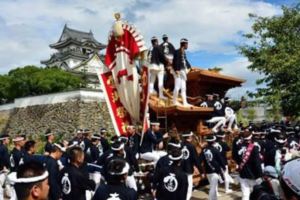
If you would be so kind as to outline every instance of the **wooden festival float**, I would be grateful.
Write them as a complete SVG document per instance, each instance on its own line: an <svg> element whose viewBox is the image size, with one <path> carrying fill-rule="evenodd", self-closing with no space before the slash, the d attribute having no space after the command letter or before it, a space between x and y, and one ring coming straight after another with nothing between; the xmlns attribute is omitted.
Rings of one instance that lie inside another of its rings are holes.
<svg viewBox="0 0 300 200"><path fill-rule="evenodd" d="M241 86L245 81L241 79L230 76L224 75L216 71L205 70L205 69L194 68L188 73L187 88L187 97L188 103L193 105L189 107L185 107L182 105L177 106L172 104L172 98L173 84L174 82L172 77L168 78L167 83L166 82L167 87L164 92L168 99L164 100L158 99L157 95L150 95L149 101L150 111L150 116L155 118L162 123L161 124L162 129L169 129L174 123L178 131L191 130L199 136L203 136L209 133L209 129L205 125L204 121L209 118L213 111L213 107L201 107L199 106L204 99L206 94L211 94L216 93L220 95L220 98L224 97L227 91L232 88ZM178 102L181 102L180 97Z"/></svg>

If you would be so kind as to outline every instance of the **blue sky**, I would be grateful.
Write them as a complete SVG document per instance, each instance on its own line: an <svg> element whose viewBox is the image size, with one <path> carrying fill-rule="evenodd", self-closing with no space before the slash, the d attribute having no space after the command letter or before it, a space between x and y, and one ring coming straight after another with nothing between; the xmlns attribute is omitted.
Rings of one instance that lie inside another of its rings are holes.
<svg viewBox="0 0 300 200"><path fill-rule="evenodd" d="M241 35L251 30L251 22L248 17L248 13L254 13L261 16L281 15L281 5L291 6L296 4L299 0L154 0L88 0L12 0L0 0L0 74L6 73L13 68L31 64L40 65L40 60L47 59L53 51L49 48L49 44L56 42L60 36L63 26L67 23L69 27L85 31L92 30L96 38L101 42L106 43L107 39L107 34L112 24L114 12L121 12L125 19L135 24L144 36L147 42L154 35L160 37L164 33L168 34L172 43L177 46L180 38L185 37L189 39L190 45L188 56L193 66L208 68L216 66L222 67L225 74L241 77L248 81L241 87L228 92L230 96L237 98L244 94L246 90L255 90L255 81L260 75L249 71L246 67L250 63L238 53L236 47L245 42Z"/></svg>

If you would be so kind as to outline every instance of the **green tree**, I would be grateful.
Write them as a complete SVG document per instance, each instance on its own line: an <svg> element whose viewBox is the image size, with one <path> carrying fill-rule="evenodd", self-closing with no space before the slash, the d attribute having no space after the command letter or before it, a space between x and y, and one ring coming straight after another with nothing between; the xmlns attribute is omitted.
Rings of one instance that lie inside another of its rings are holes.
<svg viewBox="0 0 300 200"><path fill-rule="evenodd" d="M300 31L300 5L291 8L283 7L282 10L282 15L270 17L261 17L250 15L251 18L254 19L254 23L252 27L252 32L243 36L247 39L247 43L239 47L241 54L247 57L251 63L248 67L250 70L258 72L264 75L264 77L256 81L258 85L263 85L263 87L258 88L256 92L252 94L256 97L265 97L266 102L273 106L274 101L274 97L278 98L279 103L285 115L294 116L299 116L300 112Z"/></svg>
<svg viewBox="0 0 300 200"><path fill-rule="evenodd" d="M8 90L8 100L12 100L18 97L22 97L36 95L36 87L32 81L37 72L39 72L43 69L35 66L24 66L26 67L14 69L9 72L8 75L10 79L10 86Z"/></svg>
<svg viewBox="0 0 300 200"><path fill-rule="evenodd" d="M4 103L8 101L12 101L16 98L57 92L81 88L79 87L83 84L83 80L79 77L58 68L42 68L34 66L25 66L25 67L12 70L6 75L0 75L0 103Z"/></svg>
<svg viewBox="0 0 300 200"><path fill-rule="evenodd" d="M9 76L5 75L0 75L0 104L5 102L9 100L8 99L9 93L8 93L10 85L10 80Z"/></svg>
<svg viewBox="0 0 300 200"><path fill-rule="evenodd" d="M268 119L273 121L277 121L281 120L282 114L280 99L280 93L276 94L272 96L269 96L267 97L269 102L272 102L272 106L269 111L268 109L267 111L267 117Z"/></svg>
<svg viewBox="0 0 300 200"><path fill-rule="evenodd" d="M224 69L223 68L215 66L215 67L207 69L209 70L209 71L220 72Z"/></svg>
<svg viewBox="0 0 300 200"><path fill-rule="evenodd" d="M251 108L252 109L248 109L247 112L247 118L250 120L248 121L252 121L253 122L256 117L256 113L255 109Z"/></svg>
<svg viewBox="0 0 300 200"><path fill-rule="evenodd" d="M79 77L75 76L70 73L57 68L47 68L49 69L44 69L34 75L32 82L35 86L35 93L40 94L52 93L57 92L74 89L78 89L82 83L82 81Z"/></svg>

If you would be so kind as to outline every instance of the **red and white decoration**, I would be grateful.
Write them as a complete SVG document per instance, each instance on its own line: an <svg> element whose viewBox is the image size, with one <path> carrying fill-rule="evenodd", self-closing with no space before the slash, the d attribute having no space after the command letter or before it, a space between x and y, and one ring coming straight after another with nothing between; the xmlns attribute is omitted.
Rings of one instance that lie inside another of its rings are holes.
<svg viewBox="0 0 300 200"><path fill-rule="evenodd" d="M122 135L126 134L126 126L132 124L143 123L148 109L148 67L144 61L140 61L141 74L139 75L137 71L137 63L136 57L146 50L147 50L143 38L134 26L122 21L118 21L115 23L120 23L122 30L122 35L115 36L114 26L110 33L106 52L105 61L106 67L97 70L98 75L106 100L113 123L117 135Z"/></svg>

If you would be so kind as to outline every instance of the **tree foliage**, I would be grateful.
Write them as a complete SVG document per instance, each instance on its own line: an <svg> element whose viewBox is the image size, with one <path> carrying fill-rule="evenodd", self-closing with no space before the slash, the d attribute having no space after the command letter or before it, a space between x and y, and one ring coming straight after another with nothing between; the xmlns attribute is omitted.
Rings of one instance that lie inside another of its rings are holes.
<svg viewBox="0 0 300 200"><path fill-rule="evenodd" d="M283 7L282 10L282 15L270 17L259 17L252 15L249 16L255 21L252 27L252 32L243 36L247 39L247 43L239 47L241 53L248 58L251 63L248 67L252 71L258 72L264 75L264 77L256 81L258 85L262 85L253 95L257 97L265 97L265 100L272 105L274 98L279 101L282 110L285 115L294 116L299 116L300 112L300 5L291 8Z"/></svg>
<svg viewBox="0 0 300 200"><path fill-rule="evenodd" d="M10 102L16 98L30 96L46 94L50 93L59 92L67 90L78 89L83 83L82 79L68 72L62 70L58 68L41 68L34 66L27 66L11 70L7 75L0 75L0 103Z"/></svg>

